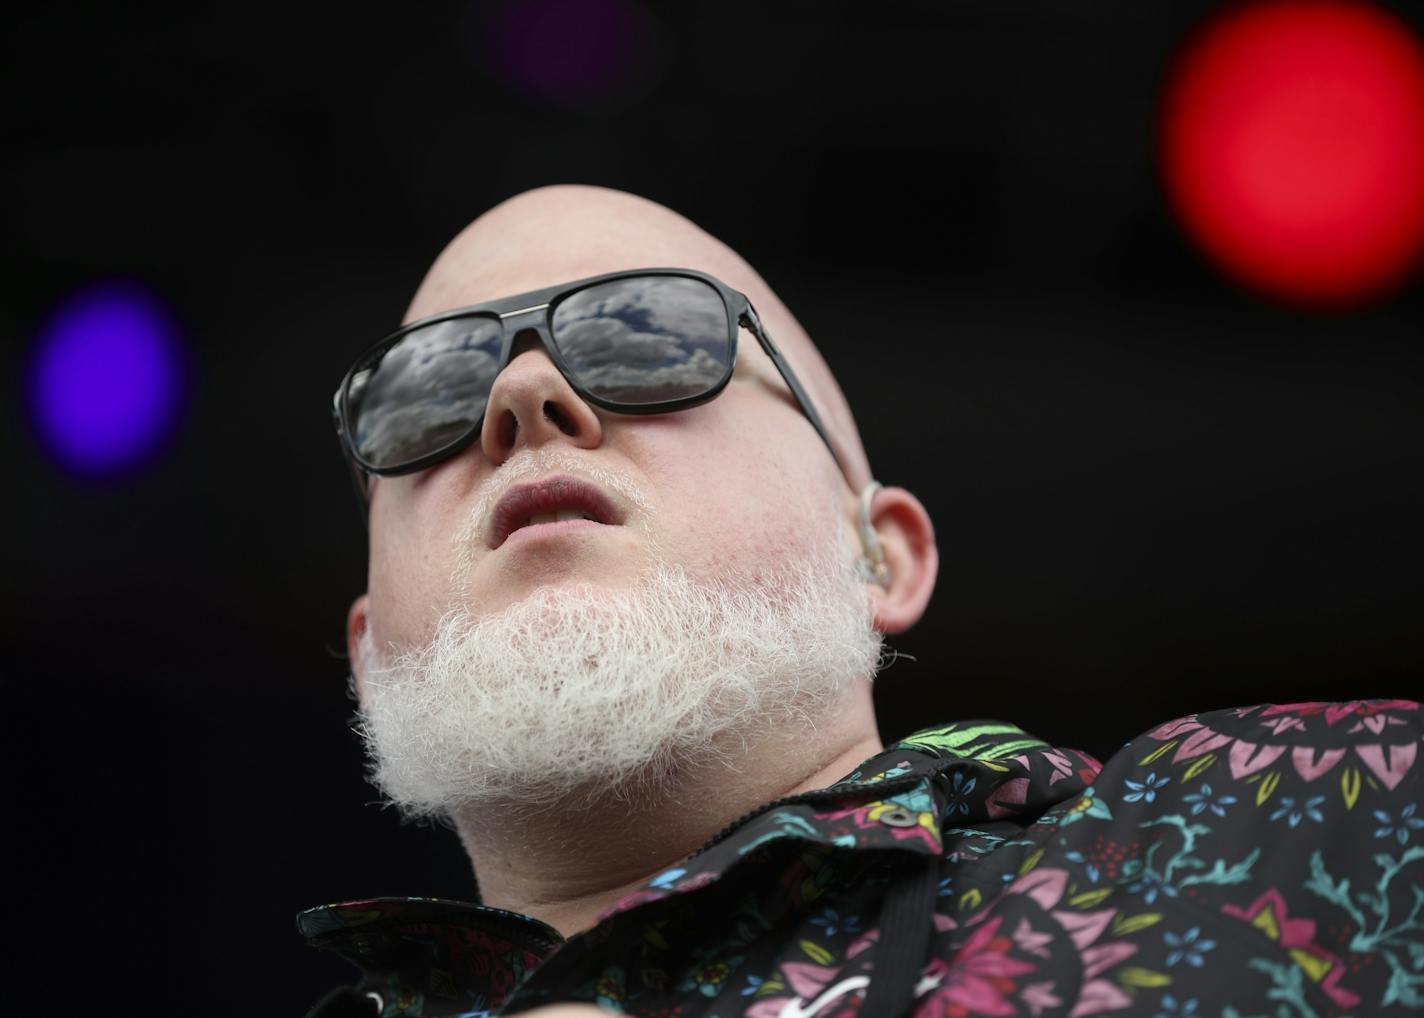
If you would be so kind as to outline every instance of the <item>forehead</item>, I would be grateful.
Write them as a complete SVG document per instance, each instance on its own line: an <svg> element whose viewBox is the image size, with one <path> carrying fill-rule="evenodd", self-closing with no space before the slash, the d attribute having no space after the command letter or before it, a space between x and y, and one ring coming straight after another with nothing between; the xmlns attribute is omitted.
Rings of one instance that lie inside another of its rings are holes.
<svg viewBox="0 0 1424 1018"><path fill-rule="evenodd" d="M592 210L576 209L556 218L549 213L514 218L487 214L456 238L436 260L407 311L406 322L455 308L503 299L610 272L652 267L679 267L704 271L741 290L750 280L718 242L709 237L673 229L651 216L611 217L590 215Z"/></svg>
<svg viewBox="0 0 1424 1018"><path fill-rule="evenodd" d="M684 268L705 272L738 291L761 282L747 265L727 247L679 214L635 196L593 188L552 188L517 196L480 217L450 243L437 259L407 311L406 323L457 308L492 303L501 311L521 308L523 300L563 285L616 272L654 268ZM739 359L740 370L754 364L758 374L776 374L756 344L750 344Z"/></svg>

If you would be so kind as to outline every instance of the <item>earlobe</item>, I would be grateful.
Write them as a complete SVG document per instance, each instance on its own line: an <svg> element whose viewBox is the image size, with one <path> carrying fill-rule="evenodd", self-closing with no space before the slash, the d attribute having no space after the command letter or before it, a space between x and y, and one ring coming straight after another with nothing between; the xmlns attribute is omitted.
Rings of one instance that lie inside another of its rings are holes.
<svg viewBox="0 0 1424 1018"><path fill-rule="evenodd" d="M887 634L900 633L910 628L921 618L928 604L937 577L938 559L933 527L927 511L917 498L904 488L879 488L871 502L869 517L889 575L881 582L871 579L868 586L873 607L875 629Z"/></svg>
<svg viewBox="0 0 1424 1018"><path fill-rule="evenodd" d="M364 661L359 647L368 627L369 594L363 594L353 602L348 612L346 632L348 657L352 674L355 681L358 695L364 700Z"/></svg>

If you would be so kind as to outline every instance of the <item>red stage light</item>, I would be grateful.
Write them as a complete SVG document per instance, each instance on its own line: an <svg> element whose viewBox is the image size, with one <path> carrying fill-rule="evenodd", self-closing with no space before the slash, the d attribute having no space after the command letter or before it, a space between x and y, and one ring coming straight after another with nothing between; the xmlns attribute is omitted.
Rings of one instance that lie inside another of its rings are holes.
<svg viewBox="0 0 1424 1018"><path fill-rule="evenodd" d="M1214 260L1249 287L1292 301L1319 306L1356 304L1400 282L1424 250L1424 46L1393 16L1361 3L1296 0L1254 4L1230 10L1207 24L1180 54L1164 89L1161 125L1162 168L1168 194L1186 229Z"/></svg>

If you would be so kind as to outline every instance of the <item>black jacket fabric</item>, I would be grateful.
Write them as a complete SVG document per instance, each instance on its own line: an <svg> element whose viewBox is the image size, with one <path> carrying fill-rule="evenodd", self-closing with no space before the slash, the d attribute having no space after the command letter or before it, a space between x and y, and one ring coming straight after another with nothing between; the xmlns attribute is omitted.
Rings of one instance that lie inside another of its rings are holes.
<svg viewBox="0 0 1424 1018"><path fill-rule="evenodd" d="M1297 1018L1418 1012L1424 1005L1424 818L1420 704L1405 699L1255 706L1194 715L1156 726L1101 764L1084 753L1043 743L1010 724L980 720L929 727L895 743L831 786L765 805L616 904L590 929L568 939L533 918L472 903L422 898L379 898L319 906L297 916L298 931L315 947L338 952L359 967L360 979L317 1002L312 1016L495 1016L568 1000L651 1018L935 1018L1148 1015L1154 1018Z"/></svg>

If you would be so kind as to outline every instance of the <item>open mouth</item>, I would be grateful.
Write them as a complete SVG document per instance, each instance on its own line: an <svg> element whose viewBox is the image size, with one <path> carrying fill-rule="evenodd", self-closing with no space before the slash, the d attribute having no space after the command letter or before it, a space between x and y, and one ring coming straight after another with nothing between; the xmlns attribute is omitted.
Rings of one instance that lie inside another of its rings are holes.
<svg viewBox="0 0 1424 1018"><path fill-rule="evenodd" d="M570 509L533 515L519 528L543 524L573 520L591 520L595 522L600 522L581 510Z"/></svg>
<svg viewBox="0 0 1424 1018"><path fill-rule="evenodd" d="M584 528L595 525L622 525L621 516L606 495L592 484L573 477L557 477L513 488L502 497L495 509L488 543L491 549L499 548L513 533L538 527L547 533Z"/></svg>

